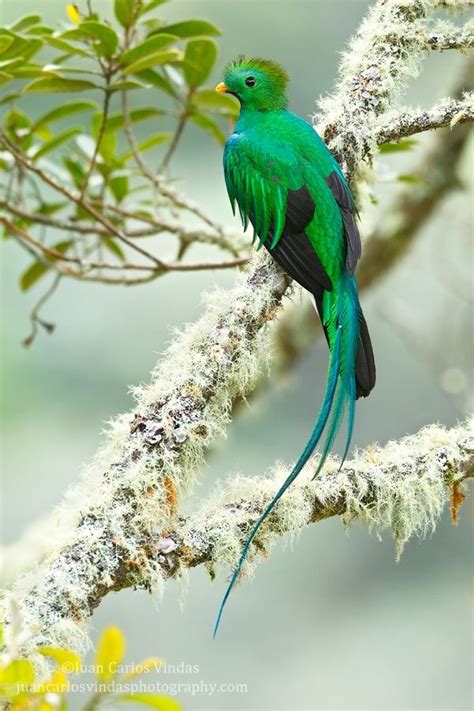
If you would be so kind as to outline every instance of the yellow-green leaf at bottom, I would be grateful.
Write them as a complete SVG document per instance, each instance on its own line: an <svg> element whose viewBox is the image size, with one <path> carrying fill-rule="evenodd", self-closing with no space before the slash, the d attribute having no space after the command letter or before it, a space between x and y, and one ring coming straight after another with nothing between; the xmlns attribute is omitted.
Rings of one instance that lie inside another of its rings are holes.
<svg viewBox="0 0 474 711"><path fill-rule="evenodd" d="M105 629L99 640L95 663L97 670L97 678L102 681L109 681L115 676L118 666L122 660L125 652L125 639L123 634L119 628L112 626Z"/></svg>
<svg viewBox="0 0 474 711"><path fill-rule="evenodd" d="M183 711L182 707L179 703L172 699L163 695L161 695L150 693L139 693L137 694L122 694L115 697L118 700L137 704L135 703L143 704L158 711Z"/></svg>

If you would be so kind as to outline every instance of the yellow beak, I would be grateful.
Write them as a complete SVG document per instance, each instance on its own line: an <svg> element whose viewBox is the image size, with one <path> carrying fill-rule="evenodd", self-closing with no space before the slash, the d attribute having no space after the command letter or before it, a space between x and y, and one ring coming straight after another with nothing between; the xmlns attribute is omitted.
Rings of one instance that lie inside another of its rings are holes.
<svg viewBox="0 0 474 711"><path fill-rule="evenodd" d="M222 93L228 92L228 88L225 84L224 82L221 82L215 87L215 91Z"/></svg>

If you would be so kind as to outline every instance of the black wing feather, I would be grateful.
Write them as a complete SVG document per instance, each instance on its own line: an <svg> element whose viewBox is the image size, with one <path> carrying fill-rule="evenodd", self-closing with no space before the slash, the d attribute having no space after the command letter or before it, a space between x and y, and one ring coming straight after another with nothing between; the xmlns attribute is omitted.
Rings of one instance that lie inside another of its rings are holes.
<svg viewBox="0 0 474 711"><path fill-rule="evenodd" d="M361 255L361 243L360 234L355 219L356 210L353 198L347 186L339 174L335 170L326 178L326 182L340 208L343 219L347 247L346 260L346 266L347 270L350 275L354 273L357 263Z"/></svg>
<svg viewBox="0 0 474 711"><path fill-rule="evenodd" d="M304 186L298 190L288 190L287 195L286 218L284 228L281 236L275 247L271 248L273 230L270 228L269 235L264 245L278 264L299 284L312 293L316 293L324 289L329 291L333 289L331 280L325 271L309 238L304 231L313 218L315 209L315 203L307 187Z"/></svg>

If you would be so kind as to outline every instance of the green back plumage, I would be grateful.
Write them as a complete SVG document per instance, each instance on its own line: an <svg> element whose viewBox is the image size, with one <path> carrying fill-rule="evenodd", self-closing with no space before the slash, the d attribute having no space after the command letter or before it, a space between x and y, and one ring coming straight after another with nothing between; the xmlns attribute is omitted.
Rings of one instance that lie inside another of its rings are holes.
<svg viewBox="0 0 474 711"><path fill-rule="evenodd" d="M260 245L264 243L272 226L272 248L276 245L281 236L285 222L288 191L297 191L306 185L317 207L313 219L305 230L330 278L338 278L344 259L345 246L341 213L339 207L325 181L325 177L335 170L336 162L314 130L299 117L285 110L254 110L244 104L234 131L227 141L224 152L224 170L227 189L234 211L237 204L244 229L252 222L255 234L259 237Z"/></svg>

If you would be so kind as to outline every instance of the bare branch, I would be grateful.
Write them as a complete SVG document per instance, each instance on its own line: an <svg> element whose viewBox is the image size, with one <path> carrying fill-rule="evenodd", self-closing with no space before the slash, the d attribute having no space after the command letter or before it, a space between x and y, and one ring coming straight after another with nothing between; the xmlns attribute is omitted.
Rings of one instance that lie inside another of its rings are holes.
<svg viewBox="0 0 474 711"><path fill-rule="evenodd" d="M110 102L112 94L109 88L110 78L110 74L106 74L105 78L106 82L104 90L104 100L102 110L102 116L94 150L84 182L81 189L80 199L84 201L88 188L90 179L93 174L97 161L105 133L108 117Z"/></svg>
<svg viewBox="0 0 474 711"><path fill-rule="evenodd" d="M127 262L113 263L99 262L65 254L53 248L48 247L34 238L27 230L13 223L7 218L0 214L0 223L5 225L10 232L34 249L30 251L34 257L62 275L77 278L82 280L112 284L124 284L128 285L149 282L169 271L182 271L180 272L229 269L244 265L249 261L247 257L240 257L230 260L183 263L178 262L172 263L161 262L158 266L154 267L144 264L138 264ZM117 278L105 276L99 273L103 270L149 272L145 277L131 278L123 276ZM97 270L99 274L89 275L90 270ZM74 269L68 264L77 264L80 269ZM68 263L65 267L63 263Z"/></svg>
<svg viewBox="0 0 474 711"><path fill-rule="evenodd" d="M181 113L174 133L168 148L160 164L158 172L163 174L166 170L176 150L189 117L188 111L184 108Z"/></svg>

